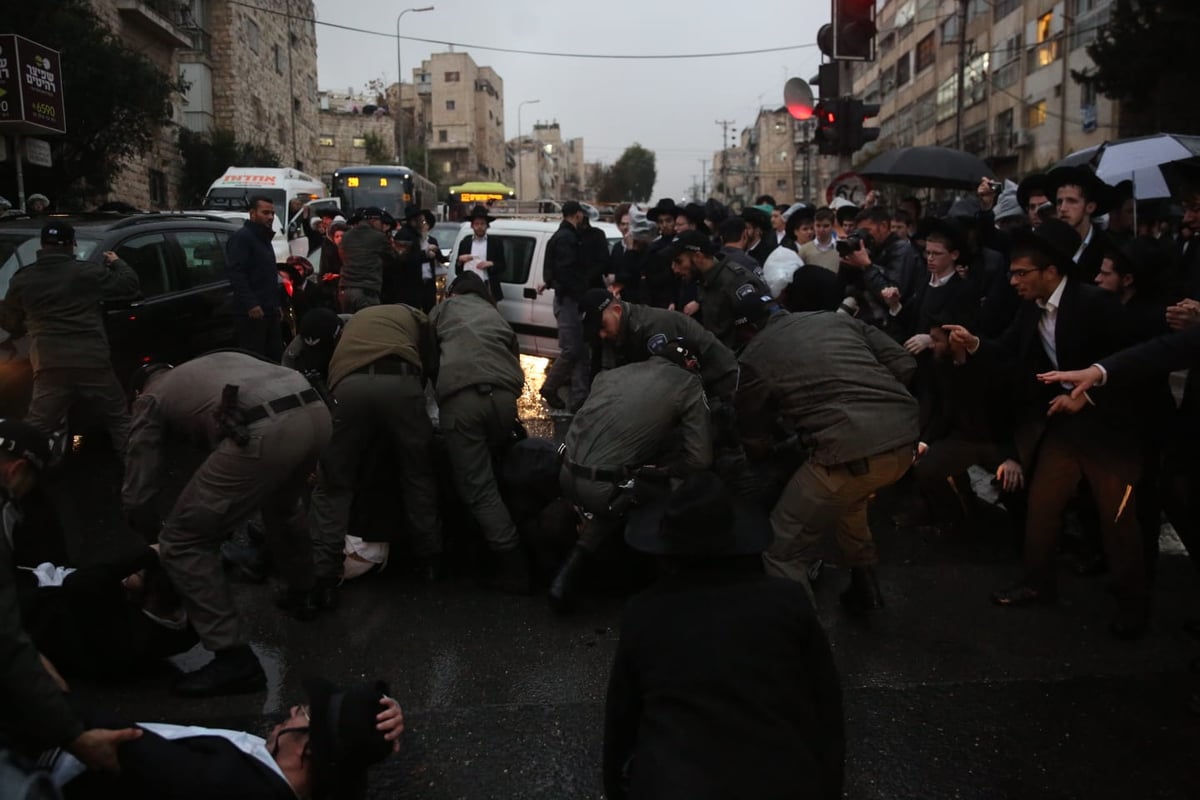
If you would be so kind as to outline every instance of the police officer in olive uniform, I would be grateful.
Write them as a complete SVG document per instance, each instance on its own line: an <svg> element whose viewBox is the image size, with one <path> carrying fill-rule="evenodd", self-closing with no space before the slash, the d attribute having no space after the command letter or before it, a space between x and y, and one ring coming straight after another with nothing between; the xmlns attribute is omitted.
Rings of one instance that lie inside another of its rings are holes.
<svg viewBox="0 0 1200 800"><path fill-rule="evenodd" d="M674 478L709 468L713 457L710 415L699 373L700 367L693 344L679 338L663 339L649 359L602 372L593 381L590 395L574 419L566 435L560 481L564 495L592 515L550 588L550 603L559 610L570 610L578 590L578 585L591 554L623 524L619 485L637 476L647 480Z"/></svg>
<svg viewBox="0 0 1200 800"><path fill-rule="evenodd" d="M342 578L344 545L362 456L378 436L390 438L400 470L400 488L414 555L423 566L436 565L442 554L442 531L431 453L433 426L426 410L424 386L433 364L431 330L424 312L401 303L364 308L349 319L339 337L328 370L328 385L335 401L332 439L320 459L317 485L311 498L311 520L317 583L322 592ZM326 605L324 596L317 598L317 605Z"/></svg>
<svg viewBox="0 0 1200 800"><path fill-rule="evenodd" d="M114 449L123 453L129 429L129 415L125 393L112 368L102 309L102 301L136 297L140 287L137 273L113 252L104 253L104 265L75 260L75 229L65 222L54 220L43 226L37 261L13 275L5 299L0 302L0 326L15 338L28 333L32 339L30 359L34 373L33 396L25 421L44 431L55 432L75 402L84 402L104 416Z"/></svg>
<svg viewBox="0 0 1200 800"><path fill-rule="evenodd" d="M493 455L511 436L517 416L516 400L524 385L516 334L499 313L486 285L476 273L467 271L458 276L449 287L448 298L430 313L438 354L436 386L440 412L440 425L449 455L457 491L471 511L496 558L495 587L512 593L529 592L529 567L513 521L500 496L493 468Z"/></svg>
<svg viewBox="0 0 1200 800"><path fill-rule="evenodd" d="M678 312L620 301L604 289L593 289L585 293L580 303L585 335L592 342L599 340L603 345L602 361L607 366L619 366L646 360L669 339L685 338L697 354L706 394L711 398L730 398L737 386L739 369L736 355L692 318Z"/></svg>
<svg viewBox="0 0 1200 800"><path fill-rule="evenodd" d="M734 306L739 297L749 295L771 295L767 285L752 271L737 263L727 259L708 236L698 231L686 231L672 244L672 270L686 282L695 282L698 288L699 318L702 325L727 347L734 348Z"/></svg>
<svg viewBox="0 0 1200 800"><path fill-rule="evenodd" d="M330 411L299 372L238 351L217 351L176 366L152 365L135 378L135 399L122 501L133 528L161 544L161 563L182 599L189 618L205 647L217 657L202 669L183 676L174 688L181 694L200 696L254 691L265 686L265 673L247 644L218 551L228 532L257 511L262 512L267 546L290 587L288 597L306 596L314 590L312 548L300 500L318 456L331 435ZM159 529L155 502L163 476L168 442L206 444L212 451L186 485Z"/></svg>
<svg viewBox="0 0 1200 800"><path fill-rule="evenodd" d="M359 209L351 220L354 224L343 235L341 247L342 261L339 288L339 310L345 313L354 313L363 308L381 303L384 270L392 268L397 258L390 239L387 233L395 224L394 218L378 206Z"/></svg>

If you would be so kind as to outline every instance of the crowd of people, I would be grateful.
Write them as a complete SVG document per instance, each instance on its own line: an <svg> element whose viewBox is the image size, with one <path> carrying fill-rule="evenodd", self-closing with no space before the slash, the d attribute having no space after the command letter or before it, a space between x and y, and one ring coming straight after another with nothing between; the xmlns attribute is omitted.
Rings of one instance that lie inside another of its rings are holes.
<svg viewBox="0 0 1200 800"><path fill-rule="evenodd" d="M717 202L681 206L663 199L645 213L654 230L635 230L632 206L615 209L622 238L611 248L579 202L568 201L546 250L541 291L553 291L560 349L539 394L567 425L562 443L527 436L516 411L525 383L516 334L498 311L505 248L488 237L489 210L471 211L471 232L451 258L452 281L439 301L435 280L443 255L428 234L434 215L412 207L399 222L375 207L308 225L323 254L320 281L297 262L291 294L301 314L287 348L270 234L274 206L251 197L249 220L227 247L241 349L213 352L178 365L147 364L133 377L131 411L115 393L98 303L137 278L113 253L103 265L75 266L71 226L51 218L36 264L18 273L0 309L0 327L33 338L34 401L25 421L0 420L0 628L4 731L15 750L62 746L87 768L116 769L127 784L148 795L173 778L160 765L214 747L263 782L262 796L353 796L329 785L332 768L360 792L362 770L393 747L403 726L399 707L380 684L343 691L322 682L265 741L245 734L164 732L151 725L85 728L62 697L60 671L88 670L90 638L62 636L52 612L66 602L130 644L124 658L151 662L199 641L215 658L174 684L190 698L259 691L266 677L247 641L224 562L280 578L279 609L303 621L336 611L346 581L392 560L427 582L444 578L464 538L477 545L480 577L493 589L522 595L543 589L556 612L575 610L597 574L659 563L661 579L627 609L609 690L603 761L608 797L651 797L755 774L758 797L789 797L796 758L821 797L841 796L842 706L828 643L815 618L813 584L831 547L849 575L839 599L850 614L869 615L886 601L867 509L880 491L897 497L896 525L951 531L971 523L978 507L969 470L992 475L1022 560L1020 578L990 595L1002 607L1054 603L1068 517L1075 570L1110 574L1115 594L1109 629L1119 639L1138 640L1149 628L1159 535L1164 514L1200 564L1197 462L1189 446L1199 401L1191 377L1178 404L1168 374L1193 365L1200 339L1200 170L1179 185L1180 218L1138 210L1130 186L1108 187L1088 167L1061 167L1005 186L986 180L938 214L908 197L889 210L878 196L822 209L763 198L737 213ZM99 400L125 474L120 498L129 526L146 541L133 559L78 571L33 546L54 528L52 509L38 508L37 485L58 458L53 439L69 406ZM175 447L200 445L208 455L178 494L164 491L165 466ZM244 529L254 534L247 549L228 540Z"/></svg>

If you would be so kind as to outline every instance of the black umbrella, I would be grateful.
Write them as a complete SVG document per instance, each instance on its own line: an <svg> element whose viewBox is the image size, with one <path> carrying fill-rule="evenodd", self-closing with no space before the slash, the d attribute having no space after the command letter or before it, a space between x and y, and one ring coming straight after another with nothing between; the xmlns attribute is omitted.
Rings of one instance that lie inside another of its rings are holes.
<svg viewBox="0 0 1200 800"><path fill-rule="evenodd" d="M994 179L995 175L982 159L965 152L940 146L914 146L891 150L876 157L863 168L857 171L859 175L881 181L915 186L941 188L976 188L984 177Z"/></svg>

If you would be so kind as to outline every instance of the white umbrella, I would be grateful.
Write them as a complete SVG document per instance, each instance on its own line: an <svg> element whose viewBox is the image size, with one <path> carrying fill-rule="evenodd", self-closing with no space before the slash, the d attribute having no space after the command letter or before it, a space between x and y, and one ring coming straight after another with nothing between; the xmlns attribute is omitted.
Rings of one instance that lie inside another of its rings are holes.
<svg viewBox="0 0 1200 800"><path fill-rule="evenodd" d="M1132 180L1136 199L1170 198L1171 191L1161 167L1169 163L1200 156L1200 137L1165 133L1105 143L1070 154L1055 166L1067 166L1093 164L1098 178L1113 186L1124 180Z"/></svg>

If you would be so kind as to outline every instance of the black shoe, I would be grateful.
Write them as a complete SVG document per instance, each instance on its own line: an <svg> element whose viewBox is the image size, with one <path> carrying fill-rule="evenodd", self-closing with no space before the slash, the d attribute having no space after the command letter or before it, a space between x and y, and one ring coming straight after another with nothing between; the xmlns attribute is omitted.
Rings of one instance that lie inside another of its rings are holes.
<svg viewBox="0 0 1200 800"><path fill-rule="evenodd" d="M551 583L548 593L549 601L552 609L559 613L569 613L575 609L581 584L590 559L589 553L577 546L573 548Z"/></svg>
<svg viewBox="0 0 1200 800"><path fill-rule="evenodd" d="M192 697L202 697L250 693L265 689L266 677L257 658L247 644L216 652L214 659L196 671L182 675L172 688L176 694Z"/></svg>
<svg viewBox="0 0 1200 800"><path fill-rule="evenodd" d="M565 401L561 398L557 392L550 391L543 387L539 391L539 395L550 409L561 410L566 409L567 405Z"/></svg>
<svg viewBox="0 0 1200 800"><path fill-rule="evenodd" d="M852 567L850 571L850 583L847 589L840 594L840 602L851 611L863 613L868 611L882 608L884 603L877 576L873 567Z"/></svg>
<svg viewBox="0 0 1200 800"><path fill-rule="evenodd" d="M531 590L531 576L528 558L521 548L517 547L511 550L494 552L495 568L488 583L489 587L506 593L521 595L529 595Z"/></svg>
<svg viewBox="0 0 1200 800"><path fill-rule="evenodd" d="M311 621L318 615L319 611L317 600L317 589L297 589L289 587L277 594L276 599L276 606L293 618L303 622Z"/></svg>
<svg viewBox="0 0 1200 800"><path fill-rule="evenodd" d="M267 564L263 549L251 544L239 544L231 539L222 543L220 550L222 558L232 569L238 579L251 583L261 584L267 579Z"/></svg>
<svg viewBox="0 0 1200 800"><path fill-rule="evenodd" d="M311 604L318 612L332 611L337 608L340 602L340 580L331 578L318 579L310 592Z"/></svg>
<svg viewBox="0 0 1200 800"><path fill-rule="evenodd" d="M1040 589L1023 582L1007 589L992 593L992 602L1004 606L1020 606L1053 604L1057 599L1055 589Z"/></svg>

